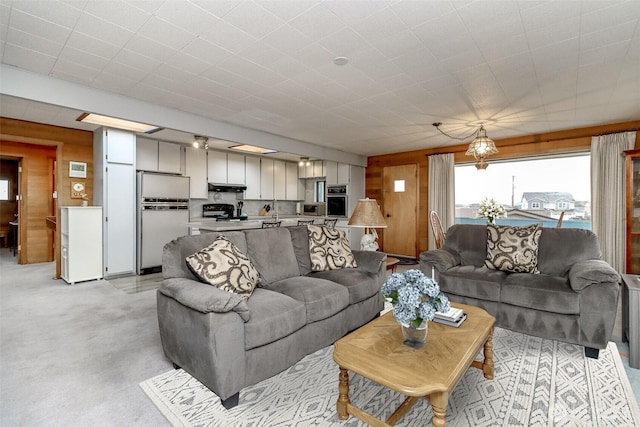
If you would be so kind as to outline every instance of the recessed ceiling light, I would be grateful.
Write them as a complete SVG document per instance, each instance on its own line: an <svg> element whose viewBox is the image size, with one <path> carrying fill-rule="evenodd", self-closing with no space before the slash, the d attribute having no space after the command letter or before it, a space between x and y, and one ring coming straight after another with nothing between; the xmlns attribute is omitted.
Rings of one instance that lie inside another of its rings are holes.
<svg viewBox="0 0 640 427"><path fill-rule="evenodd" d="M347 64L348 64L349 60L347 57L343 57L339 56L334 58L333 63L338 66L343 66Z"/></svg>
<svg viewBox="0 0 640 427"><path fill-rule="evenodd" d="M270 154L278 152L275 150L244 144L241 145L237 145L228 147L231 149L248 152L262 154Z"/></svg>
<svg viewBox="0 0 640 427"><path fill-rule="evenodd" d="M75 120L82 122L120 129L143 133L151 133L160 129L159 127L141 123L115 118L92 113L84 113Z"/></svg>

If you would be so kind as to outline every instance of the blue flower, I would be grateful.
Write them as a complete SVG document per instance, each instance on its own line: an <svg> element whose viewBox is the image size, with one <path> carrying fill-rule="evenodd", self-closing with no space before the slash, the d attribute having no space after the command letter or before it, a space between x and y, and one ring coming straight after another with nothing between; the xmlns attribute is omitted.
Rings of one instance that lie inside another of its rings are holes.
<svg viewBox="0 0 640 427"><path fill-rule="evenodd" d="M420 270L412 269L403 273L394 273L390 275L382 286L381 293L394 306L394 315L399 323L408 324L412 323L417 326L423 321L432 321L436 311L447 312L450 308L450 303L448 297L441 292L438 284L430 278L425 276Z"/></svg>

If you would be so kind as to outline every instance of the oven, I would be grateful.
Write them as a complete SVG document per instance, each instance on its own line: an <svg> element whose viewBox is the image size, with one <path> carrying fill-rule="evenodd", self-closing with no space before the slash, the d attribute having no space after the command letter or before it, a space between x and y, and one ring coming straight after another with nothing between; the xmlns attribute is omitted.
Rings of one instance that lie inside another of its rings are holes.
<svg viewBox="0 0 640 427"><path fill-rule="evenodd" d="M326 210L327 216L336 217L347 217L348 213L347 211L348 207L348 189L347 185L327 185Z"/></svg>

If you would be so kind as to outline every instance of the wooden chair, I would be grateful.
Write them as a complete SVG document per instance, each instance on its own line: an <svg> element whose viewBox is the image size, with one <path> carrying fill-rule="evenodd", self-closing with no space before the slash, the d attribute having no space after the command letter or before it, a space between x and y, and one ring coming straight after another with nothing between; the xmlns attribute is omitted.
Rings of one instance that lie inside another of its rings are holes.
<svg viewBox="0 0 640 427"><path fill-rule="evenodd" d="M305 225L314 224L314 220L312 219L298 219L298 225Z"/></svg>
<svg viewBox="0 0 640 427"><path fill-rule="evenodd" d="M262 222L262 228L275 228L280 227L281 223L281 221L275 221L273 222Z"/></svg>
<svg viewBox="0 0 640 427"><path fill-rule="evenodd" d="M334 229L337 222L337 218L333 218L331 219L325 218L324 221L323 226L324 224L327 228Z"/></svg>
<svg viewBox="0 0 640 427"><path fill-rule="evenodd" d="M562 211L559 218L558 219L556 226L556 228L561 228L562 226L563 218L565 213L566 212Z"/></svg>
<svg viewBox="0 0 640 427"><path fill-rule="evenodd" d="M434 235L434 239L437 250L442 247L445 241L446 235L437 212L431 210L430 215L430 222L432 230Z"/></svg>

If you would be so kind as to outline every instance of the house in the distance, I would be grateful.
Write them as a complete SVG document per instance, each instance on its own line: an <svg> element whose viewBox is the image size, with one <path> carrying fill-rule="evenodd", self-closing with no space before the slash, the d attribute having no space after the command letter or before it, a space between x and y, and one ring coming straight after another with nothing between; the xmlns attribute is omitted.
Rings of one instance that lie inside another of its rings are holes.
<svg viewBox="0 0 640 427"><path fill-rule="evenodd" d="M567 192L524 192L521 201L521 209L531 211L541 210L548 211L551 217L552 215L557 213L558 214L563 211L567 214L572 213L575 209L575 200L572 194Z"/></svg>

